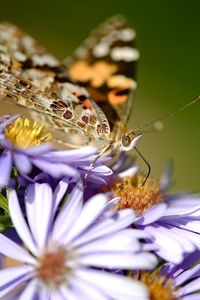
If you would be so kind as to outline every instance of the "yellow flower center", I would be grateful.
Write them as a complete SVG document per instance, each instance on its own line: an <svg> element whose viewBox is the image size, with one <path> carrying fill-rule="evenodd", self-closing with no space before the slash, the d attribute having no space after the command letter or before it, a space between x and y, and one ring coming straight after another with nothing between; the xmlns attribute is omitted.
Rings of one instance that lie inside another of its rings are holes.
<svg viewBox="0 0 200 300"><path fill-rule="evenodd" d="M143 184L145 177L141 174L133 177L125 177L120 180L114 184L112 190L116 196L122 199L117 203L116 208L118 210L125 208L133 208L137 215L142 215L145 211L153 206L153 205L162 201L163 197L160 190L160 186L158 181L149 177L143 186Z"/></svg>
<svg viewBox="0 0 200 300"><path fill-rule="evenodd" d="M52 137L50 133L46 133L44 129L44 126L35 122L32 124L29 123L31 122L27 119L23 120L22 118L18 118L14 123L6 127L5 134L6 138L11 141L13 145L17 148L26 148L39 145L40 144L48 141L52 139Z"/></svg>
<svg viewBox="0 0 200 300"><path fill-rule="evenodd" d="M149 299L152 300L176 300L176 298L174 295L174 290L172 286L172 280L170 279L168 279L164 276L156 276L156 274L152 274L147 272L141 272L140 275L140 281L144 284L145 284L149 291Z"/></svg>
<svg viewBox="0 0 200 300"><path fill-rule="evenodd" d="M54 249L45 251L41 258L40 257L39 265L37 269L37 277L45 283L49 285L58 285L66 281L69 274L71 274L72 270L71 269L66 267L66 262L67 256L66 252L62 247L56 246L55 245Z"/></svg>

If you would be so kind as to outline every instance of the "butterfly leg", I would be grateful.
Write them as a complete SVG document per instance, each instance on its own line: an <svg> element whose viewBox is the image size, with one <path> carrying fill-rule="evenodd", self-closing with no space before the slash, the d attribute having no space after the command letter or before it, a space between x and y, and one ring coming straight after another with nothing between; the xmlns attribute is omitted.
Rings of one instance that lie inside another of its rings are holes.
<svg viewBox="0 0 200 300"><path fill-rule="evenodd" d="M87 179L89 175L95 164L102 155L106 153L106 151L110 149L111 147L111 143L110 143L106 145L105 145L101 151L99 153L95 159L90 163L89 170L85 173L84 180L85 185L86 185Z"/></svg>

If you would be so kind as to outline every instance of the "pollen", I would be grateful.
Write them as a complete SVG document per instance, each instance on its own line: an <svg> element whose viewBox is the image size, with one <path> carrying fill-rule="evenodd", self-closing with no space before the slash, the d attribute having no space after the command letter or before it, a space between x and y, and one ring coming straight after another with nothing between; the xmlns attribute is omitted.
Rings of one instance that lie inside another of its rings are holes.
<svg viewBox="0 0 200 300"><path fill-rule="evenodd" d="M65 281L66 280L67 272L67 268L65 267L66 257L67 256L65 250L61 247L55 247L55 249L50 251L50 250L46 251L40 259L40 261L39 265L37 269L37 277L41 280L48 285L58 285Z"/></svg>
<svg viewBox="0 0 200 300"><path fill-rule="evenodd" d="M170 279L168 279L164 276L160 276L146 272L141 272L140 277L140 281L148 288L149 292L149 299L152 300L176 300L176 298L174 295L174 290L172 284L172 280Z"/></svg>
<svg viewBox="0 0 200 300"><path fill-rule="evenodd" d="M155 204L160 202L163 200L163 196L160 190L160 186L158 181L152 178L148 178L144 185L143 184L145 179L144 175L141 174L133 177L125 177L114 183L112 190L116 196L122 199L116 204L115 208L118 210L126 208L131 208L135 211L138 216L142 215L146 210L150 208Z"/></svg>
<svg viewBox="0 0 200 300"><path fill-rule="evenodd" d="M13 145L17 148L27 148L32 146L36 146L52 139L52 137L50 133L46 133L43 125L39 124L35 121L32 125L28 119L23 120L22 118L18 118L15 122L7 127L6 126L5 134L6 138L10 141L11 141Z"/></svg>

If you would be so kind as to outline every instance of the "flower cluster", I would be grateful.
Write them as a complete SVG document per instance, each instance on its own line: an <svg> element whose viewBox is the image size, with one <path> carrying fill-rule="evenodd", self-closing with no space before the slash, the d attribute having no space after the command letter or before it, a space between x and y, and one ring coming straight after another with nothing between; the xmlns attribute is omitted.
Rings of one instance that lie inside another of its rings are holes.
<svg viewBox="0 0 200 300"><path fill-rule="evenodd" d="M97 148L85 147L74 150L56 150L52 142L52 136L40 125L18 117L5 116L0 119L0 231L0 253L1 257L0 282L0 299L15 300L19 299L48 300L59 299L82 300L161 300L190 300L199 298L200 251L200 195L191 193L169 194L170 180L170 170L169 167L159 181L149 177L147 180L133 160L122 153L116 163L107 165L110 157L98 157Z"/></svg>

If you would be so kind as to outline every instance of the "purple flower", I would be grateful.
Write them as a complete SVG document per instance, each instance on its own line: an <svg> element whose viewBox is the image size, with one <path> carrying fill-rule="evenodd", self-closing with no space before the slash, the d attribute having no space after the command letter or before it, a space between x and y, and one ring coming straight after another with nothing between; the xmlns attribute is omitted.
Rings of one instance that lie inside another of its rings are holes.
<svg viewBox="0 0 200 300"><path fill-rule="evenodd" d="M79 182L69 195L62 208L58 213L58 207L66 192L69 183L66 179L61 181L53 193L49 185L36 183L31 185L27 188L25 199L25 207L26 219L22 213L16 192L12 190L9 196L9 211L14 226L25 247L23 248L0 233L0 253L22 262L20 266L7 268L0 271L0 298L9 297L17 292L17 299L35 299L34 297L41 299L92 299L106 300L115 299L148 299L148 293L142 284L110 271L121 269L152 269L156 263L155 256L149 253L143 252L138 239L147 237L142 231L128 229L134 218L134 213L130 208L117 212L111 209L116 199L109 203L105 195L99 194L91 198L84 205L83 200L83 189Z"/></svg>
<svg viewBox="0 0 200 300"><path fill-rule="evenodd" d="M167 263L163 265L160 269L155 270L151 273L147 272L140 272L140 279L146 286L149 290L150 295L150 299L168 299L191 300L200 300L200 267L199 263L200 256L200 252L196 250L196 252L185 257L182 263L177 265L171 263ZM138 278L135 275L134 278Z"/></svg>
<svg viewBox="0 0 200 300"><path fill-rule="evenodd" d="M105 182L106 177L112 174L111 170L102 163L108 158L103 158L98 160L94 167L90 171L90 164L94 161L97 154L97 149L92 147L84 147L74 150L54 150L52 144L47 143L51 135L45 133L43 127L35 122L32 127L27 119L23 121L20 117L16 121L17 116L8 119L3 117L0 126L0 145L2 150L0 156L0 188L4 187L8 185L10 180L12 168L14 165L20 175L25 176L31 173L33 168L49 174L53 177L59 178L63 176L68 176L73 177L85 174L89 170L89 180L101 181Z"/></svg>
<svg viewBox="0 0 200 300"><path fill-rule="evenodd" d="M156 254L165 260L175 263L181 263L185 253L193 252L196 249L200 249L200 195L184 194L180 195L166 196L163 202L155 205L147 211L134 223L136 227L141 229L152 237L151 238L150 242L154 244Z"/></svg>
<svg viewBox="0 0 200 300"><path fill-rule="evenodd" d="M187 193L171 195L166 195L166 190L169 185L169 181L170 169L164 174L159 183L157 180L150 178L143 185L145 176L138 174L132 177L132 171L134 174L134 167L133 167L120 174L121 178L115 185L113 189L115 193L115 196L121 197L121 201L116 205L116 209L119 210L123 208L132 208L139 217L133 222L133 226L144 231L146 233L151 236L151 240L146 240L146 247L149 247L149 242L154 245L154 250L158 256L167 261L169 261L177 264L181 262L185 254L200 249L200 195L196 194Z"/></svg>

